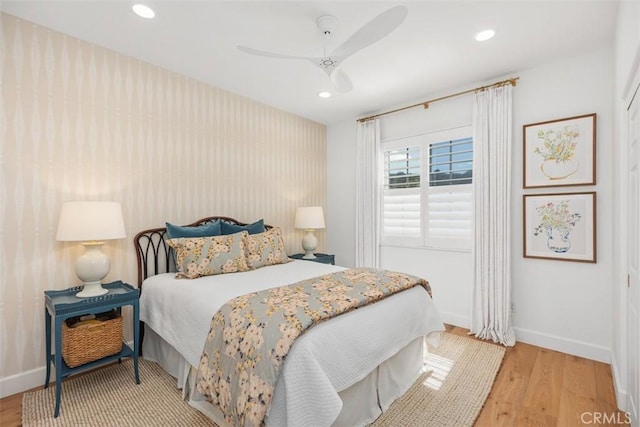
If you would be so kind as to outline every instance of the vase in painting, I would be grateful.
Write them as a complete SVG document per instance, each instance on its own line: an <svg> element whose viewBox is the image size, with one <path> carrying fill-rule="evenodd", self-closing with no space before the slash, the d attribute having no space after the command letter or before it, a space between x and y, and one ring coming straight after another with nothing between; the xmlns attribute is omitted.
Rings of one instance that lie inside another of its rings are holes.
<svg viewBox="0 0 640 427"><path fill-rule="evenodd" d="M552 180L556 180L565 179L569 177L578 171L579 166L577 160L573 159L570 159L566 161L559 161L555 159L547 159L542 162L540 166L541 172L547 177Z"/></svg>
<svg viewBox="0 0 640 427"><path fill-rule="evenodd" d="M571 229L567 228L546 227L547 239L547 247L552 251L556 253L564 253L568 251L571 246L571 242L569 236Z"/></svg>

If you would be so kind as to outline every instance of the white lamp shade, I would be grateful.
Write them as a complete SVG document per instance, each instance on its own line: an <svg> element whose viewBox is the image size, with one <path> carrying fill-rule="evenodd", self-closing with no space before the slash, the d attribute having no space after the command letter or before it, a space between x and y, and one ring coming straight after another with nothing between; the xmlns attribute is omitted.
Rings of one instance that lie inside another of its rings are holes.
<svg viewBox="0 0 640 427"><path fill-rule="evenodd" d="M321 229L325 228L325 225L322 207L299 207L296 212L295 223L294 227L297 229Z"/></svg>
<svg viewBox="0 0 640 427"><path fill-rule="evenodd" d="M82 242L97 241L126 238L121 207L119 203L106 201L69 201L63 203L56 238L57 241L78 241Z"/></svg>

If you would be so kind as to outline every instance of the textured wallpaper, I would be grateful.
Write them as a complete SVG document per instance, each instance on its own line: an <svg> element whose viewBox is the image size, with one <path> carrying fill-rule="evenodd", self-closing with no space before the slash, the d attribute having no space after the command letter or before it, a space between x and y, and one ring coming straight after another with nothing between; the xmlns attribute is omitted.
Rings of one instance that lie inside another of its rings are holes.
<svg viewBox="0 0 640 427"><path fill-rule="evenodd" d="M248 223L264 217L266 223L282 227L288 253L301 252L302 231L292 229L296 207L326 205L326 127L163 69L2 13L0 46L2 100L0 122L0 379L44 366L44 289L63 289L79 283L74 271L75 258L83 251L79 244L55 242L60 206L64 200L113 200L122 203L127 239L106 242L104 249L111 258L111 272L104 281L121 280L136 284L136 259L131 238L140 230L164 225L165 220L182 225L210 215L227 215ZM318 233L320 249L324 249L324 233Z"/></svg>

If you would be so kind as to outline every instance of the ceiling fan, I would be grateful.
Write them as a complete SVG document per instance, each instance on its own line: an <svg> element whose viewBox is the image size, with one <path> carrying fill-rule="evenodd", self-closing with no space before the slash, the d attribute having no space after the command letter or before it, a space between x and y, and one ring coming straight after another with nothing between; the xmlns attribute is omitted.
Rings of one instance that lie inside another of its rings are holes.
<svg viewBox="0 0 640 427"><path fill-rule="evenodd" d="M364 48L380 40L395 30L404 20L407 14L407 8L403 6L397 6L383 12L362 27L328 55L324 51L322 57L312 57L283 54L255 49L243 46L237 46L239 50L251 54L262 56L285 59L300 59L310 61L321 69L326 72L335 88L340 92L349 92L353 87L352 82L340 68L343 61ZM329 14L318 18L316 22L319 29L327 39L332 35L338 20Z"/></svg>

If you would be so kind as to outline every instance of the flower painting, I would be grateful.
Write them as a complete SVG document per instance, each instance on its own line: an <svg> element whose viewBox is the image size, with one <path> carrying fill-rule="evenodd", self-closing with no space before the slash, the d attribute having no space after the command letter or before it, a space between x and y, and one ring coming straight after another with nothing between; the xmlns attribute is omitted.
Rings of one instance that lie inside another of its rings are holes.
<svg viewBox="0 0 640 427"><path fill-rule="evenodd" d="M531 258L540 258L572 261L595 262L596 258L595 235L595 192L581 193L524 195L524 256Z"/></svg>
<svg viewBox="0 0 640 427"><path fill-rule="evenodd" d="M569 200L561 200L557 203L549 202L535 208L540 221L534 230L534 236L538 236L544 232L547 237L547 247L551 250L557 253L567 252L571 248L570 234L576 224L581 219L581 214L577 212L571 212L569 206Z"/></svg>
<svg viewBox="0 0 640 427"><path fill-rule="evenodd" d="M532 124L523 126L524 150L524 188L528 188L595 184L595 120L596 114L587 115Z"/></svg>
<svg viewBox="0 0 640 427"><path fill-rule="evenodd" d="M559 130L538 130L537 138L543 140L543 145L535 147L534 152L542 158L540 165L541 172L550 180L558 180L565 179L576 173L579 169L579 165L575 157L577 141L580 132L575 128L569 126L565 126Z"/></svg>

